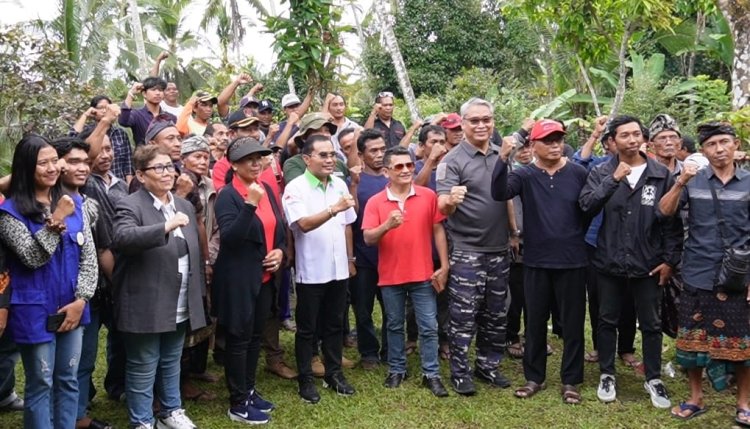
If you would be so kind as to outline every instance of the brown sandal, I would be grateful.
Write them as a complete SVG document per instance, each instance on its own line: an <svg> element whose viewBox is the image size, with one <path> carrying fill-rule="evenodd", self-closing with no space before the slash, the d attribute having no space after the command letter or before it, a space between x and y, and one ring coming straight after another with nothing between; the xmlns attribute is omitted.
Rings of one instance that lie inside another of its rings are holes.
<svg viewBox="0 0 750 429"><path fill-rule="evenodd" d="M539 384L532 381L527 381L525 385L515 390L514 395L519 398L526 399L530 398L542 390L546 389L546 383Z"/></svg>
<svg viewBox="0 0 750 429"><path fill-rule="evenodd" d="M561 390L563 402L566 404L574 405L581 404L582 398L576 387L572 385L563 385Z"/></svg>
<svg viewBox="0 0 750 429"><path fill-rule="evenodd" d="M524 345L519 342L515 343L514 343L507 347L507 351L509 356L516 359L522 359L524 356Z"/></svg>
<svg viewBox="0 0 750 429"><path fill-rule="evenodd" d="M598 362L599 358L598 353L596 350L592 350L592 351L585 353L584 358L585 362L594 363Z"/></svg>

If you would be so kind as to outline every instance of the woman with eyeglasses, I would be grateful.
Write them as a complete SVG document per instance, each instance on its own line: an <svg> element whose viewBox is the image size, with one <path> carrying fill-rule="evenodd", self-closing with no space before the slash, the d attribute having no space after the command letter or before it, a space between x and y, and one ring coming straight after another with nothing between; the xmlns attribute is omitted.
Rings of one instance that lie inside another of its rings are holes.
<svg viewBox="0 0 750 429"><path fill-rule="evenodd" d="M152 408L154 385L158 393L160 426L175 428L195 428L182 407L180 395L180 359L186 332L202 328L206 323L203 307L204 267L194 208L189 202L172 194L171 190L174 182L175 168L168 152L154 144L137 148L134 157L135 177L142 185L141 189L121 200L118 205L114 223L113 247L116 257L113 277L115 306L114 313L118 331L122 332L127 351L126 374L126 394L130 424L137 428L152 428L154 421Z"/></svg>
<svg viewBox="0 0 750 429"><path fill-rule="evenodd" d="M264 166L264 158L272 152L253 138L239 138L230 144L227 153L231 168L226 177L226 185L219 194L215 206L215 211L220 231L219 253L214 266L214 282L212 286L212 304L220 325L225 331L225 374L229 393L230 407L227 414L231 421L253 424L267 423L270 418L268 414L275 406L261 397L255 386L255 376L264 325L276 296L275 280L284 256L286 235L284 223L279 205L270 187L258 179Z"/></svg>
<svg viewBox="0 0 750 429"><path fill-rule="evenodd" d="M25 372L24 427L29 429L60 428L75 428L78 400L78 360L82 345L82 326L89 322L87 301L93 296L96 286L98 269L96 255L90 227L89 211L84 209L84 202L79 195L64 195L59 180L62 169L56 151L45 138L35 135L26 135L17 146L13 157L9 199L0 206L0 240L7 250L7 262L11 285L3 284L0 288L12 288L7 333L19 346Z"/></svg>

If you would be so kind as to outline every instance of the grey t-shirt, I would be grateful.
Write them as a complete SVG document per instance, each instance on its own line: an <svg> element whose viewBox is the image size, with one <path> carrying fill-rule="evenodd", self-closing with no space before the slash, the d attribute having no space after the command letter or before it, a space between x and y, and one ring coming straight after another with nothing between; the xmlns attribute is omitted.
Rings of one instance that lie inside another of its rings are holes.
<svg viewBox="0 0 750 429"><path fill-rule="evenodd" d="M453 186L467 186L467 192L464 200L447 220L445 225L450 241L455 249L487 253L507 251L508 247L508 215L506 202L495 201L491 195L492 174L499 155L499 147L491 143L486 156L473 145L464 140L443 158L436 171L437 187L437 195L448 195Z"/></svg>

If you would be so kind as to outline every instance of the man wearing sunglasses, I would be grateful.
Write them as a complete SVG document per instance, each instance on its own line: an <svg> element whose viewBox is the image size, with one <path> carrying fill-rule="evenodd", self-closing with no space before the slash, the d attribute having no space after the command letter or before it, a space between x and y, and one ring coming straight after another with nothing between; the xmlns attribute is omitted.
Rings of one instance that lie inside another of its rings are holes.
<svg viewBox="0 0 750 429"><path fill-rule="evenodd" d="M374 106L363 128L373 128L378 129L382 133L388 148L398 146L401 140L406 133L406 129L401 122L393 118L394 102L394 95L390 92L380 92L376 97Z"/></svg>
<svg viewBox="0 0 750 429"><path fill-rule="evenodd" d="M454 390L461 395L472 395L476 392L468 353L473 337L477 336L477 355L474 376L492 386L505 388L510 386L510 381L497 370L504 351L509 295L508 291L509 253L508 209L506 203L493 200L490 191L493 170L499 156L499 147L490 143L494 128L493 107L488 101L473 97L461 107L462 127L466 138L445 156L436 170L438 200L440 211L448 217L445 225L451 245L450 260L451 273L448 284L450 321L450 344L451 380Z"/></svg>
<svg viewBox="0 0 750 429"><path fill-rule="evenodd" d="M428 188L412 185L415 167L408 149L398 146L387 150L383 161L390 182L386 189L373 196L366 205L362 226L365 243L378 246L378 277L387 316L389 373L385 381L386 388L398 388L407 377L404 335L405 308L407 296L412 300L419 331L422 366L422 384L439 398L449 395L441 382L439 372L436 294L444 289L448 275L448 254L446 237L442 222L444 217L438 209L436 194ZM432 255L433 239L439 255L441 268L434 270Z"/></svg>

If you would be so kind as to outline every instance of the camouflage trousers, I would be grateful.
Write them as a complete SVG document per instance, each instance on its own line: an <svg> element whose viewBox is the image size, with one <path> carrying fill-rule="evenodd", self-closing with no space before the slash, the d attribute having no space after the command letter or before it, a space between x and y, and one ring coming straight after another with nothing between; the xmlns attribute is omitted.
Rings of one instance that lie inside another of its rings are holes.
<svg viewBox="0 0 750 429"><path fill-rule="evenodd" d="M450 256L450 276L448 284L450 321L449 330L451 375L455 377L465 377L471 374L468 353L473 337L476 333L476 367L486 370L495 370L503 356L506 338L507 315L510 299L508 284L510 261L508 253L483 253L454 249Z"/></svg>

